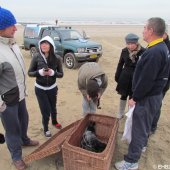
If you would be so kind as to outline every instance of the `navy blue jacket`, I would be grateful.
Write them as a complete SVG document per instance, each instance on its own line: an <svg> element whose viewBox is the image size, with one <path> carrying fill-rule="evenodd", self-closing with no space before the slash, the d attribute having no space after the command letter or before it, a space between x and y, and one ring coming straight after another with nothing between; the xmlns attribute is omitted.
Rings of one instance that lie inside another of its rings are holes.
<svg viewBox="0 0 170 170"><path fill-rule="evenodd" d="M133 79L132 84L133 95L132 97L134 101L138 101L141 100L147 96L150 96L157 95L161 94L164 87L167 82L169 74L170 63L169 58L169 51L167 47L164 42L161 42L157 44L146 49L146 50L142 55L138 62L135 70Z"/></svg>

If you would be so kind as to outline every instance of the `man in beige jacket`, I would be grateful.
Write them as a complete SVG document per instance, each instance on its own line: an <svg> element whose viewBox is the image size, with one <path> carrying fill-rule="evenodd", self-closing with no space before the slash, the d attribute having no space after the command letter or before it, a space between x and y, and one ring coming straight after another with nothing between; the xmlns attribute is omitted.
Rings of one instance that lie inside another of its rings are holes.
<svg viewBox="0 0 170 170"><path fill-rule="evenodd" d="M82 105L83 109L83 116L85 116L89 113L95 113L96 111L97 104L102 95L106 88L108 83L108 79L106 75L101 68L98 63L93 62L89 62L82 65L79 70L78 77L78 87L81 92L83 96L83 101Z"/></svg>

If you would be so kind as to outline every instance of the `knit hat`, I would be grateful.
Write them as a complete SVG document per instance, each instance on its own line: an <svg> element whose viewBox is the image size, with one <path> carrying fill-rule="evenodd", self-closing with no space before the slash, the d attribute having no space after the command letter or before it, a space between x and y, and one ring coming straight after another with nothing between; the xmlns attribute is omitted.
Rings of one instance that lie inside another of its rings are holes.
<svg viewBox="0 0 170 170"><path fill-rule="evenodd" d="M126 35L125 39L126 43L137 43L139 38L136 34L130 33L127 35Z"/></svg>
<svg viewBox="0 0 170 170"><path fill-rule="evenodd" d="M0 7L0 30L2 30L11 26L15 25L16 24L16 20L13 14L8 10Z"/></svg>

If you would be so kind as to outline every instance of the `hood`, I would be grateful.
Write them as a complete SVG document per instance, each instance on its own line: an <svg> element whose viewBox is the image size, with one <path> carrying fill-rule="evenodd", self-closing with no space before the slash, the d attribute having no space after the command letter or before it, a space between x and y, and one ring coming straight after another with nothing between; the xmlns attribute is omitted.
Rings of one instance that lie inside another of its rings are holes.
<svg viewBox="0 0 170 170"><path fill-rule="evenodd" d="M53 40L50 36L46 36L44 37L39 41L38 45L40 54L41 54L47 64L47 61L44 54L42 53L40 47L40 43L43 41L47 41L53 46L54 52L55 54L55 45Z"/></svg>
<svg viewBox="0 0 170 170"><path fill-rule="evenodd" d="M75 40L68 40L70 41L65 40L64 43L65 44L71 46L73 46L79 48L83 48L84 46L84 48L88 47L86 48L91 47L97 47L101 46L101 45L93 41L84 39L79 39Z"/></svg>

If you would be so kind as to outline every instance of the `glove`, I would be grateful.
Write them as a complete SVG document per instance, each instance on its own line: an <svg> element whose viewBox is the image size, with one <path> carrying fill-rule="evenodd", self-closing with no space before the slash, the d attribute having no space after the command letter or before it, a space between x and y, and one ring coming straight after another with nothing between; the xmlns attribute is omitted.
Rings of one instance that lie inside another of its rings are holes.
<svg viewBox="0 0 170 170"><path fill-rule="evenodd" d="M45 76L44 73L44 69L43 68L39 70L38 71L41 76Z"/></svg>
<svg viewBox="0 0 170 170"><path fill-rule="evenodd" d="M50 73L49 76L53 76L54 74L54 70L50 69Z"/></svg>

